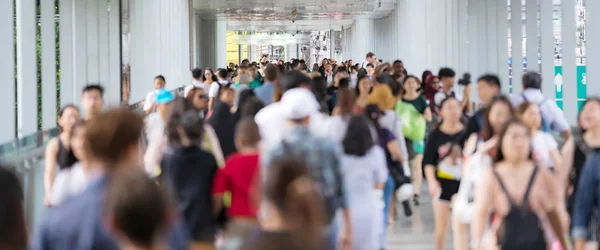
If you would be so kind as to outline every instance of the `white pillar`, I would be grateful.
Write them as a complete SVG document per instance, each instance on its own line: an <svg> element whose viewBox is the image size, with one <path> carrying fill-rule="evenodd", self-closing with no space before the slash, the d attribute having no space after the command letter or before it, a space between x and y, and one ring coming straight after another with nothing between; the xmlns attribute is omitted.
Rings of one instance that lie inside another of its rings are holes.
<svg viewBox="0 0 600 250"><path fill-rule="evenodd" d="M42 52L41 59L42 95L42 129L48 129L56 127L57 118L56 99L56 58L55 35L54 1L40 1L41 13L41 40Z"/></svg>
<svg viewBox="0 0 600 250"><path fill-rule="evenodd" d="M497 36L499 35L498 28L498 5L496 4L497 0L487 0L486 7L487 5L487 24L486 28L487 38L487 44L486 44L488 53L487 54L487 67L477 75L473 77L476 77L472 80L476 80L481 74L490 73L497 73L499 63L505 63L506 60L500 62L499 55L499 47L503 45L506 47L506 39L502 40ZM506 28L503 33L507 33ZM506 14L504 17L506 23Z"/></svg>
<svg viewBox="0 0 600 250"><path fill-rule="evenodd" d="M354 31L361 31L357 34L353 34L353 41L352 46L353 48L354 60L360 63L365 59L365 55L369 52L372 52L374 49L374 23L373 19L365 18L362 17L355 20L354 27Z"/></svg>
<svg viewBox="0 0 600 250"><path fill-rule="evenodd" d="M109 37L108 9L108 0L96 0L97 22L98 27L97 30L98 62L97 70L98 72L98 78L97 82L105 86L105 98L110 104L114 104L114 96L112 95L113 87L109 79L110 74L109 69L109 56L110 58L109 41L115 38ZM119 4L111 4L111 12L114 7L119 7ZM118 22L116 26L111 29L118 29Z"/></svg>
<svg viewBox="0 0 600 250"><path fill-rule="evenodd" d="M73 0L73 6L72 10L73 16L73 28L72 32L73 46L73 89L73 94L72 101L75 103L79 103L82 90L84 86L88 84L88 63L87 38L87 6L87 1L77 0Z"/></svg>
<svg viewBox="0 0 600 250"><path fill-rule="evenodd" d="M87 81L91 83L99 83L100 78L99 65L99 42L98 44L99 36L99 20L98 22L99 8L98 3L103 1L95 0L83 0L87 2L86 4L86 29L86 50L87 54L86 58L87 62ZM104 14L106 14L106 7L104 10Z"/></svg>
<svg viewBox="0 0 600 250"><path fill-rule="evenodd" d="M60 22L60 44L61 48L60 53L60 68L61 72L60 79L60 105L63 106L74 102L75 93L79 93L79 90L74 90L73 67L73 19L73 0L59 0Z"/></svg>
<svg viewBox="0 0 600 250"><path fill-rule="evenodd" d="M522 9L521 0L511 0L511 26L512 48L512 87L515 92L522 88L522 84L521 79L523 72L523 66L522 62L523 58L522 39Z"/></svg>
<svg viewBox="0 0 600 250"><path fill-rule="evenodd" d="M459 42L458 45L458 66L457 71L461 72L469 69L469 51L470 41L468 21L469 21L468 0L458 0L457 6L458 20L458 25L457 29ZM438 75L437 74L434 69L434 74Z"/></svg>
<svg viewBox="0 0 600 250"><path fill-rule="evenodd" d="M216 51L215 49L216 56L215 67L217 68L221 68L226 66L227 64L226 33L227 29L227 25L226 21L219 20L215 22L215 32L214 34L216 38Z"/></svg>
<svg viewBox="0 0 600 250"><path fill-rule="evenodd" d="M586 15L587 43L586 74L587 74L586 78L587 96L593 96L597 97L600 96L600 47L597 45L600 44L600 1L592 1L586 1Z"/></svg>
<svg viewBox="0 0 600 250"><path fill-rule="evenodd" d="M0 125L0 143L6 142L15 138L15 110L14 63L14 42L13 38L14 30L14 18L13 9L14 11L13 1L2 1L0 9L0 55L3 55L4 59L0 61L0 80L3 84L3 88L0 92L0 109L3 115L3 121Z"/></svg>
<svg viewBox="0 0 600 250"><path fill-rule="evenodd" d="M498 58L497 73L500 79L501 83L501 87L502 93L509 93L509 86L508 63L508 29L507 14L508 10L507 1L501 0L503 1L497 1L497 26L498 54Z"/></svg>
<svg viewBox="0 0 600 250"><path fill-rule="evenodd" d="M539 40L537 31L538 19L537 15L538 13L538 6L536 0L527 0L526 7L526 52L528 64L527 65L527 70L539 71L540 67L538 63L538 56Z"/></svg>
<svg viewBox="0 0 600 250"><path fill-rule="evenodd" d="M557 99L556 98L554 81L555 73L554 50L553 9L553 5L552 1L540 1L540 31L541 45L540 52L542 61L541 68L542 80L543 78L542 87L542 91L545 96L553 100ZM589 46L588 48L588 54L589 52Z"/></svg>
<svg viewBox="0 0 600 250"><path fill-rule="evenodd" d="M37 77L36 38L36 0L20 0L16 2L17 54L17 82L18 130L18 136L21 137L31 134L37 131Z"/></svg>
<svg viewBox="0 0 600 250"><path fill-rule="evenodd" d="M562 90L563 104L563 110L567 119L571 124L575 124L578 111L577 101L576 64L576 33L575 12L574 1L563 0L562 3L562 52L563 57L562 60L563 82Z"/></svg>
<svg viewBox="0 0 600 250"><path fill-rule="evenodd" d="M107 19L108 27L108 75L106 84L110 87L107 91L107 95L109 98L109 105L115 105L121 101L122 95L122 72L121 57L122 53L121 48L121 31L119 28L121 21L121 6L118 4L112 4L116 1L111 1L110 11Z"/></svg>

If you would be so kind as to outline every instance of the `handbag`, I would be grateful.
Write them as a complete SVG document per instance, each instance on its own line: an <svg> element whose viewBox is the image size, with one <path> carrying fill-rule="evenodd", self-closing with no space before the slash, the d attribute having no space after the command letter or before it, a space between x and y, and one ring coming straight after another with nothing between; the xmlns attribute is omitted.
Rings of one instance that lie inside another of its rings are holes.
<svg viewBox="0 0 600 250"><path fill-rule="evenodd" d="M425 119L422 114L418 112L412 104L403 103L402 101L398 101L395 107L395 111L398 116L402 117L402 130L405 137L413 141L420 141L424 139L426 133L427 123Z"/></svg>

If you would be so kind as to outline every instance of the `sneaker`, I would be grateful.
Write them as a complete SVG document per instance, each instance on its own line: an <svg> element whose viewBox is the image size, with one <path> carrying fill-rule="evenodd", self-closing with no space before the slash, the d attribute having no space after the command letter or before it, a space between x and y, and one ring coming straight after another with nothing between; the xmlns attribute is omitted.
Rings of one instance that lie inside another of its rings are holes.
<svg viewBox="0 0 600 250"><path fill-rule="evenodd" d="M413 196L413 200L414 206L419 206L420 202L419 200L419 196L418 194L414 194Z"/></svg>

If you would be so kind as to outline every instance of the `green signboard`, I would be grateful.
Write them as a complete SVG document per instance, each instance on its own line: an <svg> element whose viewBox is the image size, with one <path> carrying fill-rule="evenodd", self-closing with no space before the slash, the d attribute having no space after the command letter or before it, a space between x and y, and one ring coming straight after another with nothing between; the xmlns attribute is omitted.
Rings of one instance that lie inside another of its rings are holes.
<svg viewBox="0 0 600 250"><path fill-rule="evenodd" d="M586 82L586 66L582 65L576 67L577 83L577 101L579 109L580 109L582 105L585 101L587 97ZM557 105L563 110L563 84L564 80L563 77L562 66L555 66L555 76L554 80Z"/></svg>

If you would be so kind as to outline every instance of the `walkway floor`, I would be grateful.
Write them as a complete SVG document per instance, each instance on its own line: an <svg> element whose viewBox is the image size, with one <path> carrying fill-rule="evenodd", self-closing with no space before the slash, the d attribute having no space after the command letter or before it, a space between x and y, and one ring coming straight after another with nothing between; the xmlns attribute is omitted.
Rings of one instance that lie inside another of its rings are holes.
<svg viewBox="0 0 600 250"><path fill-rule="evenodd" d="M398 211L399 215L397 220L391 233L392 235L389 239L389 250L434 250L434 224L431 200L425 188L421 193L420 206L416 207L413 206L413 215L408 219L404 214L401 207ZM445 249L452 249L452 238L451 233L448 233Z"/></svg>

